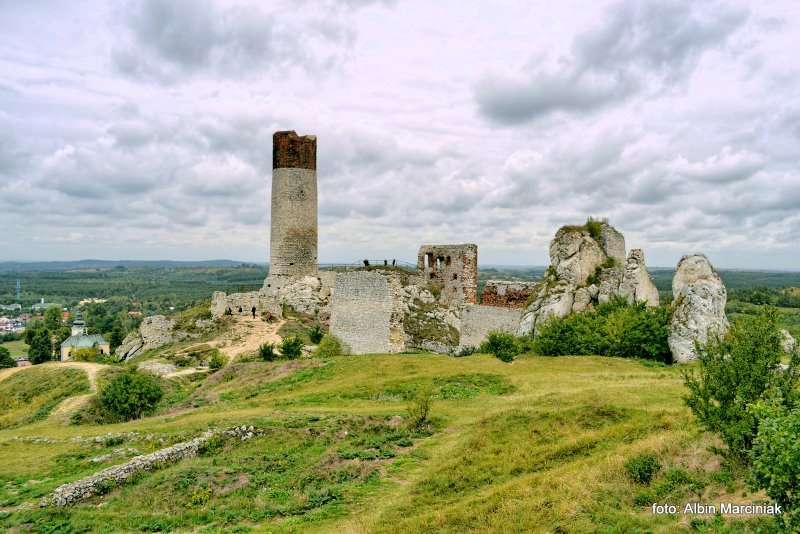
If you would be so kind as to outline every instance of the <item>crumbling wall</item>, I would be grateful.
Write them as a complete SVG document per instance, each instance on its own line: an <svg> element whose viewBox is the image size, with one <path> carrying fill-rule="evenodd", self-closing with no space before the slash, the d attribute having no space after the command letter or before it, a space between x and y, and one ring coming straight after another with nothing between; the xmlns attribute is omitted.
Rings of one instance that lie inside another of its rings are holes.
<svg viewBox="0 0 800 534"><path fill-rule="evenodd" d="M494 280L488 280L481 295L481 305L509 308L522 308L526 307L537 282L504 281Z"/></svg>
<svg viewBox="0 0 800 534"><path fill-rule="evenodd" d="M382 353L402 352L405 348L405 338L402 321L403 317L402 303L399 296L401 288L398 279L380 273L364 271L337 273L335 285L331 299L331 311L330 332L344 343L353 354Z"/></svg>
<svg viewBox="0 0 800 534"><path fill-rule="evenodd" d="M419 249L418 258L418 270L423 276L427 283L438 284L441 288L440 301L450 305L473 304L477 303L477 244L461 244L459 245L424 245Z"/></svg>
<svg viewBox="0 0 800 534"><path fill-rule="evenodd" d="M246 316L252 314L252 307L256 306L256 313L259 317L263 312L268 312L276 317L281 317L281 307L277 300L259 291L240 293L234 293L228 294L217 291L212 294L211 311L213 319L218 319L224 315L227 309L230 309L233 315L241 315Z"/></svg>
<svg viewBox="0 0 800 534"><path fill-rule="evenodd" d="M318 241L316 156L316 136L299 136L293 131L280 131L273 135L273 169L271 201L270 268L264 288L277 289L289 283L292 278L316 275L318 260L317 253Z"/></svg>
<svg viewBox="0 0 800 534"><path fill-rule="evenodd" d="M462 307L461 314L460 347L478 347L492 331L501 331L515 333L519 326L523 310L481 305L470 305Z"/></svg>

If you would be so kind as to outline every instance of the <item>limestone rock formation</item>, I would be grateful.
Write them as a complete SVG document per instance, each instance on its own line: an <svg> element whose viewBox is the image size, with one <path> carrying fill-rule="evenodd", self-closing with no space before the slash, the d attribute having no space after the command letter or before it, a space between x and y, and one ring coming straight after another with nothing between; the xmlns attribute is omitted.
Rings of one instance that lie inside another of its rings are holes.
<svg viewBox="0 0 800 534"><path fill-rule="evenodd" d="M130 333L123 341L123 343L116 349L115 354L125 361L148 350L156 348L172 343L176 340L173 331L176 323L162 315L156 315L145 318L141 324L138 331Z"/></svg>
<svg viewBox="0 0 800 534"><path fill-rule="evenodd" d="M566 226L559 229L550 245L550 265L543 280L532 289L530 301L523 314L517 333L521 335L536 334L537 328L551 316L562 317L572 312L582 312L596 305L610 301L614 296L625 296L631 300L643 301L652 306L658 305L658 293L646 270L643 251L634 249L626 261L625 256L625 243L623 235L606 222L599 222L599 230L585 226Z"/></svg>
<svg viewBox="0 0 800 534"><path fill-rule="evenodd" d="M657 289L645 267L644 252L640 249L632 249L625 264L625 270L622 283L619 290L619 294L624 297L630 302L644 302L649 306L658 306L659 302L659 294Z"/></svg>
<svg viewBox="0 0 800 534"><path fill-rule="evenodd" d="M601 267L608 257L598 241L593 238L584 227L572 227L568 226L559 229L550 245L550 267L555 273L557 279L575 286L584 285L597 268Z"/></svg>
<svg viewBox="0 0 800 534"><path fill-rule="evenodd" d="M299 313L307 315L315 315L327 307L328 301L330 294L330 287L324 291L320 278L313 276L305 276L290 283L277 291L277 299L279 304L288 306Z"/></svg>
<svg viewBox="0 0 800 534"><path fill-rule="evenodd" d="M786 330L782 328L781 332L783 336L782 347L785 352L790 354L794 352L797 348L797 343L794 337Z"/></svg>
<svg viewBox="0 0 800 534"><path fill-rule="evenodd" d="M695 254L682 257L679 262L672 283L673 299L675 308L673 313L668 341L674 362L687 362L697 358L694 342L706 343L710 335L721 335L728 330L728 322L724 312L728 293L721 279L705 255Z"/></svg>

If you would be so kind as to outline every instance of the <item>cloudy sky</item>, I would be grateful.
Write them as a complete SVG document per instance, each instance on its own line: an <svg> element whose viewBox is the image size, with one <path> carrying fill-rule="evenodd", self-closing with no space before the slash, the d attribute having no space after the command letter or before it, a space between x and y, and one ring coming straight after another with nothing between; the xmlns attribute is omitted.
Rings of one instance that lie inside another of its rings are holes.
<svg viewBox="0 0 800 534"><path fill-rule="evenodd" d="M682 254L704 250L719 267L800 269L800 3L793 1L552 1L190 0L90 1L0 0L0 260L111 259L227 259L267 261L272 132L283 128L318 136L321 260L330 263L384 257L412 260L422 242L476 242L482 264L547 264L547 245L558 226L604 216L625 234L628 247L643 247L650 266L673 266Z"/></svg>

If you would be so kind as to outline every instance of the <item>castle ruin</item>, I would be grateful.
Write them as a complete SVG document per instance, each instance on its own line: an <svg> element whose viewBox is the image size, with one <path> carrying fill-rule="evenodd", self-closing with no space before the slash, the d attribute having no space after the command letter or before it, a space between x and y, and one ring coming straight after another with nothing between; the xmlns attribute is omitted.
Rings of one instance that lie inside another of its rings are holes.
<svg viewBox="0 0 800 534"><path fill-rule="evenodd" d="M460 244L458 245L424 245L420 247L418 254L418 269L426 281L440 286L442 302L450 305L473 304L477 303L477 244Z"/></svg>
<svg viewBox="0 0 800 534"><path fill-rule="evenodd" d="M271 204L270 263L268 276L265 282L265 288L280 289L293 279L308 276L316 276L318 261L318 215L316 160L316 136L299 136L293 131L279 131L273 135L273 162Z"/></svg>

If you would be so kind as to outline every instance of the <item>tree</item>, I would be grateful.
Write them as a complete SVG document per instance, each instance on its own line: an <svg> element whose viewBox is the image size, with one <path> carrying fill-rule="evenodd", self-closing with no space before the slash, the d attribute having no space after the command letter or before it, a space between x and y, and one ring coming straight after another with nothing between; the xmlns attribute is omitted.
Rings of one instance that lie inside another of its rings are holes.
<svg viewBox="0 0 800 534"><path fill-rule="evenodd" d="M124 331L121 324L118 321L113 328L109 338L110 350L113 354L117 348L121 345L124 339L125 335Z"/></svg>
<svg viewBox="0 0 800 534"><path fill-rule="evenodd" d="M28 350L28 357L32 364L39 364L52 360L52 342L50 333L47 329L42 327L36 330L32 335Z"/></svg>
<svg viewBox="0 0 800 534"><path fill-rule="evenodd" d="M0 346L0 368L7 368L16 366L16 362L11 356L10 352L7 348Z"/></svg>
<svg viewBox="0 0 800 534"><path fill-rule="evenodd" d="M723 337L712 337L706 345L697 345L699 360L698 372L684 373L684 380L689 392L685 402L703 426L710 431L719 433L722 440L727 446L729 454L736 459L746 462L758 427L757 415L748 407L772 395L780 399L781 406L790 407L796 404L798 378L797 355L793 355L788 369L781 371L780 364L784 354L777 308L765 307L755 316L740 316L734 320L727 335Z"/></svg>
<svg viewBox="0 0 800 534"><path fill-rule="evenodd" d="M102 409L108 420L125 421L142 417L151 413L164 394L158 382L154 377L134 371L128 371L112 379L100 392L98 398Z"/></svg>
<svg viewBox="0 0 800 534"><path fill-rule="evenodd" d="M56 306L50 306L45 310L44 315L44 325L49 331L53 332L57 331L62 325L62 313L60 308Z"/></svg>

